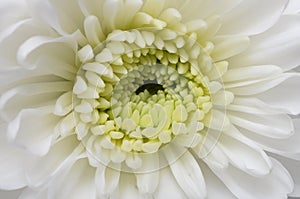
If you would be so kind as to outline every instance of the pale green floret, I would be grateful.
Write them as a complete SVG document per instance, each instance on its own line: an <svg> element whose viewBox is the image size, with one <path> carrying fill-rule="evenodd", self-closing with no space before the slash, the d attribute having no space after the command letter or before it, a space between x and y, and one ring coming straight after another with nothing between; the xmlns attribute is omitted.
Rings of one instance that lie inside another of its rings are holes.
<svg viewBox="0 0 300 199"><path fill-rule="evenodd" d="M108 35L106 42L91 51L91 46L86 46L79 51L78 56L83 63L73 90L76 95L75 101L76 105L75 111L81 114L79 119L89 123L91 135L100 136L99 147L114 150L118 148L119 153L127 152L148 153L153 153L174 140L178 136L195 133L200 133L204 128L203 120L206 114L212 109L212 105L208 85L208 78L202 75L201 70L209 71L212 67L211 60L205 49L210 46L201 47L196 41L197 36L193 33L187 36L170 29L159 29L152 29L121 31L115 31ZM140 18L135 18L135 24L146 23L165 27L164 22L153 18L144 13L139 13ZM197 29L204 24L200 21L196 21L188 25L189 29ZM164 18L168 19L167 11Z"/></svg>

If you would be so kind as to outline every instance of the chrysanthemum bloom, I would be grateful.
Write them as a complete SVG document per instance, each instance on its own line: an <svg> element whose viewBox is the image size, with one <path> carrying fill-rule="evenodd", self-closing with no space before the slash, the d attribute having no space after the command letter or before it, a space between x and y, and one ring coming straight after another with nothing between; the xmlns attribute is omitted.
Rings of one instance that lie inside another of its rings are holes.
<svg viewBox="0 0 300 199"><path fill-rule="evenodd" d="M10 190L26 187L19 199L96 199L177 198L200 199L205 198L278 199L300 195L300 177L297 168L300 164L300 120L296 117L300 112L300 76L296 69L300 62L300 30L299 1L275 0L58 0L30 0L26 2L17 1L1 1L0 68L1 93L0 188Z"/></svg>

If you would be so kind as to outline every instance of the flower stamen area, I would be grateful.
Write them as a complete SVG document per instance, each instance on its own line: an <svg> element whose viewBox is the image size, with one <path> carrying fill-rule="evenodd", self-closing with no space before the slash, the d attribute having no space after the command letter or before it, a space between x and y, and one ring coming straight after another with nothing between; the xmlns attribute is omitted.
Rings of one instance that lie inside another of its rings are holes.
<svg viewBox="0 0 300 199"><path fill-rule="evenodd" d="M86 145L89 151L105 150L110 151L117 151L116 157L112 157L115 153L110 153L110 159L118 163L124 161L128 153L154 153L182 135L190 137L190 141L186 143L186 147L199 142L199 138L195 139L204 128L203 120L206 114L211 111L212 105L209 88L209 79L202 74L200 70L211 70L213 64L209 54L194 40L195 36L192 32L188 37L168 29L157 30L144 29L140 30L116 31L107 36L107 40L100 45L94 48L88 45L82 48L78 53L82 65L78 72L74 88L74 94L75 117L77 121L77 135L79 140L87 140Z"/></svg>

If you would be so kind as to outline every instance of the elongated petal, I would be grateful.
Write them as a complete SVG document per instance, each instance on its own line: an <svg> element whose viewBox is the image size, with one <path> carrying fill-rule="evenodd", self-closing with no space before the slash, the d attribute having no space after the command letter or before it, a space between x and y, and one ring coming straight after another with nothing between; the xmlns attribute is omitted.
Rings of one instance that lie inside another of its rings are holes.
<svg viewBox="0 0 300 199"><path fill-rule="evenodd" d="M154 193L155 198L161 198L188 199L187 195L185 195L185 193L177 182L169 167L166 167L160 171L160 178L159 185L155 194Z"/></svg>
<svg viewBox="0 0 300 199"><path fill-rule="evenodd" d="M52 114L52 107L42 107L44 108L22 110L15 119L11 122L9 124L7 132L8 138L12 141L21 146L27 151L37 155L45 155L49 151L52 141L54 134L54 127L57 123L59 119ZM34 127L35 130L31 129Z"/></svg>
<svg viewBox="0 0 300 199"><path fill-rule="evenodd" d="M236 199L236 197L234 195L226 186L211 170L202 160L198 159L197 160L203 172L203 174L205 181L207 189L207 199L214 199L221 198L232 199Z"/></svg>
<svg viewBox="0 0 300 199"><path fill-rule="evenodd" d="M159 167L159 158L158 154L149 154L151 155L144 157L146 158L142 158L142 167L138 170L142 172L140 172L136 174L137 186L140 192L146 194L153 194L156 190L159 183L160 173L158 169Z"/></svg>
<svg viewBox="0 0 300 199"><path fill-rule="evenodd" d="M242 2L232 10L225 15L224 16L224 24L221 29L219 34L240 34L245 35L256 34L260 33L264 31L270 27L277 21L285 7L287 0L276 0L272 1L268 0L254 0L250 1L246 0Z"/></svg>
<svg viewBox="0 0 300 199"><path fill-rule="evenodd" d="M6 131L6 125L1 124L0 127L0 162L1 160L0 169L0 189L11 190L21 188L25 186L26 186L27 182L25 176L24 171L26 168L27 164L25 164L28 160L32 160L29 155L14 146L7 143L7 139L4 132Z"/></svg>
<svg viewBox="0 0 300 199"><path fill-rule="evenodd" d="M116 169L120 169L120 165L115 165L114 167L118 166L116 167L118 168L111 168L111 166L109 165L105 166L103 165L99 165L96 171L95 177L95 181L97 189L97 191L99 194L99 195L108 197L115 192L118 186L120 178L120 171Z"/></svg>
<svg viewBox="0 0 300 199"><path fill-rule="evenodd" d="M286 138L292 135L294 129L292 121L290 117L284 114L270 115L256 115L239 112L231 112L230 110L229 117L231 122L236 125L240 127L248 130L254 133L268 137L279 138Z"/></svg>
<svg viewBox="0 0 300 199"><path fill-rule="evenodd" d="M233 165L238 168L251 175L262 176L266 175L272 170L272 165L270 160L264 151L253 142L245 137L236 129L232 127L232 128L222 135L219 140L221 148Z"/></svg>
<svg viewBox="0 0 300 199"><path fill-rule="evenodd" d="M46 181L59 172L67 168L74 163L79 155L83 149L81 146L77 147L78 143L75 136L70 136L53 145L47 155L38 159L35 161L30 163L31 167L27 169L26 173L30 187L36 187L42 185Z"/></svg>
<svg viewBox="0 0 300 199"><path fill-rule="evenodd" d="M170 149L165 151L165 154L166 158L169 162L171 170L176 180L179 185L183 190L188 197L189 198L205 198L206 196L206 189L204 179L200 168L198 164L194 158L189 151L187 151L183 154L177 153L179 152L177 148L175 147L170 147ZM172 163L173 160L176 160L176 161ZM188 168L190 169L185 169Z"/></svg>
<svg viewBox="0 0 300 199"><path fill-rule="evenodd" d="M300 134L300 119L293 119L294 129L295 127L293 134L289 137L283 139L279 139L268 137L263 136L252 132L245 129L240 128L240 132L261 146L264 150L268 151L285 156L300 160L300 148L299 144Z"/></svg>
<svg viewBox="0 0 300 199"><path fill-rule="evenodd" d="M300 196L300 175L299 171L300 165L300 161L298 160L294 160L280 156L272 154L269 155L273 157L276 159L281 162L284 167L288 170L292 177L294 181L294 187L293 192L288 195L292 197L296 197L296 198Z"/></svg>
<svg viewBox="0 0 300 199"><path fill-rule="evenodd" d="M290 16L282 16L278 22L271 28L265 32L251 38L251 43L248 49L244 52L236 57L232 58L231 62L232 66L239 67L253 65L273 64L279 66L286 71L295 67L299 65L300 59L298 55L300 43L300 15L292 15ZM259 19L259 16L254 18Z"/></svg>
<svg viewBox="0 0 300 199"><path fill-rule="evenodd" d="M293 191L293 181L290 175L286 169L279 162L274 159L272 159L273 168L270 173L262 178L257 178L243 172L242 171L231 166L226 169L222 170L215 169L209 165L208 165L212 170L228 188L237 198L253 199L262 198L268 199L281 198L287 198L287 195Z"/></svg>
<svg viewBox="0 0 300 199"><path fill-rule="evenodd" d="M300 82L300 76L295 76L288 79L282 83L275 87L265 92L258 95L257 97L266 103L270 105L287 113L291 114L296 115L300 113L300 92L295 91L298 90Z"/></svg>
<svg viewBox="0 0 300 199"><path fill-rule="evenodd" d="M66 198L79 199L86 198L95 199L97 198L95 182L94 183L95 169L88 164L87 158L84 158L79 160L70 168L68 172L62 173L50 184L49 193L48 192L49 198L65 199Z"/></svg>

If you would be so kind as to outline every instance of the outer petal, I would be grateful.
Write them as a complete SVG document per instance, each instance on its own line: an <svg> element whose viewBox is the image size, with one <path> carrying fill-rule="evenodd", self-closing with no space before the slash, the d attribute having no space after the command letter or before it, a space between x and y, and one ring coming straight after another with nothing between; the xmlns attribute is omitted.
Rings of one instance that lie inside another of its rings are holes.
<svg viewBox="0 0 300 199"><path fill-rule="evenodd" d="M289 0L289 2L284 12L284 14L296 14L300 13L300 1L296 0Z"/></svg>
<svg viewBox="0 0 300 199"><path fill-rule="evenodd" d="M165 156L168 161L170 165L171 170L177 182L188 197L189 198L197 198L201 199L206 197L206 189L204 179L200 168L198 164L194 158L189 151L187 151L183 154L178 153L179 151L176 147L172 147L170 146L165 152ZM171 162L175 160L177 161L173 162Z"/></svg>
<svg viewBox="0 0 300 199"><path fill-rule="evenodd" d="M232 128L221 136L219 141L222 149L224 153L228 158L234 166L253 176L263 176L268 174L272 168L272 165L270 160L263 150L250 140L247 139L242 135L234 128Z"/></svg>
<svg viewBox="0 0 300 199"><path fill-rule="evenodd" d="M300 197L300 174L299 170L300 166L300 161L290 159L280 156L272 154L270 155L272 156L281 162L290 173L293 179L295 184L293 192L289 194L289 196L296 197Z"/></svg>
<svg viewBox="0 0 300 199"><path fill-rule="evenodd" d="M287 198L287 195L293 191L293 185L294 187L293 181L290 175L286 169L276 160L272 159L273 164L273 168L271 173L261 178L254 177L247 174L231 166L226 169L222 170L220 169L216 169L208 165L213 171L223 182L233 194L239 198L248 199L255 199L259 198L270 199L278 199Z"/></svg>
<svg viewBox="0 0 300 199"><path fill-rule="evenodd" d="M300 83L300 75L289 78L282 83L275 87L265 92L264 92L257 96L258 98L262 100L266 103L270 105L287 113L291 114L296 115L300 113L300 92L298 92L299 87Z"/></svg>
<svg viewBox="0 0 300 199"><path fill-rule="evenodd" d="M272 64L280 66L284 70L288 70L294 68L300 64L300 58L299 54L300 50L300 15L293 15L289 16L282 16L278 22L271 28L265 32L256 36L251 37L251 43L249 47L246 51L235 57L230 60L231 67L240 67L244 66L255 65ZM256 15L255 19L262 19ZM254 10L253 14L258 14ZM260 8L265 9L265 6ZM272 2L270 5L274 3Z"/></svg>
<svg viewBox="0 0 300 199"><path fill-rule="evenodd" d="M244 129L240 129L241 134L242 133L249 138L260 145L264 150L274 153L300 160L300 148L299 144L300 136L300 119L293 119L293 123L295 128L294 132L290 137L282 139L279 139L262 136L246 130Z"/></svg>
<svg viewBox="0 0 300 199"><path fill-rule="evenodd" d="M0 127L0 163L1 161L0 168L0 189L12 190L15 189L21 188L27 185L27 181L25 177L24 171L28 162L31 160L30 156L14 146L9 145L7 142L6 137L4 132L6 131L6 125L1 124Z"/></svg>
<svg viewBox="0 0 300 199"><path fill-rule="evenodd" d="M160 171L160 180L159 185L155 194L154 193L155 198L159 198L157 199L163 198L182 199L189 199L185 194L184 192L177 182L169 167L165 168Z"/></svg>
<svg viewBox="0 0 300 199"><path fill-rule="evenodd" d="M95 168L91 167L88 163L87 159L85 158L79 160L72 166L68 172L61 173L51 182L50 187L48 194L48 198L63 199L69 198L70 199L82 199L84 198L95 199L97 198L95 181L94 180L95 172Z"/></svg>
<svg viewBox="0 0 300 199"><path fill-rule="evenodd" d="M43 107L38 109L32 109L22 110L18 116L11 122L10 122L8 127L7 134L9 139L22 147L29 152L39 155L45 155L50 148L54 134L54 128L58 121L60 121L58 117L52 114L53 107Z"/></svg>
<svg viewBox="0 0 300 199"><path fill-rule="evenodd" d="M133 174L123 173L122 173L120 181L118 185L118 189L114 192L110 198L111 199L128 198L143 199L147 199L146 196L144 196L141 194L136 186L136 183L135 178Z"/></svg>
<svg viewBox="0 0 300 199"><path fill-rule="evenodd" d="M232 199L236 199L236 198L225 185L210 169L202 160L198 159L197 159L200 166L203 172L203 173L207 188L207 199L216 199L221 198Z"/></svg>
<svg viewBox="0 0 300 199"><path fill-rule="evenodd" d="M76 161L83 149L81 145L78 146L78 142L75 135L63 139L52 146L48 154L43 157L39 158L35 161L30 162L31 167L26 170L27 179L30 187L38 187L44 184L48 180L59 173L59 172L64 171L68 168Z"/></svg>
<svg viewBox="0 0 300 199"><path fill-rule="evenodd" d="M1 0L0 3L1 7L0 5L0 31L1 31L9 25L13 23L21 20L27 17L28 17L28 9L25 0L11 0L9 1L5 0Z"/></svg>
<svg viewBox="0 0 300 199"><path fill-rule="evenodd" d="M243 0L239 5L229 12L223 17L224 21L222 28L220 30L219 34L239 34L248 35L261 33L273 25L277 21L285 7L287 0Z"/></svg>

